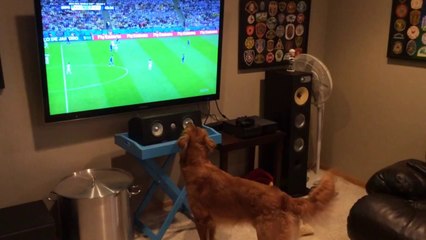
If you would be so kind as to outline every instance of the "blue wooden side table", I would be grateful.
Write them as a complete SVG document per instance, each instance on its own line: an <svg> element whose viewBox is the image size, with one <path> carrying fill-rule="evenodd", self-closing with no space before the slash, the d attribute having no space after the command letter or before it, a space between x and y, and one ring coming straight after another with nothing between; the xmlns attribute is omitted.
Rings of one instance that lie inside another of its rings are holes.
<svg viewBox="0 0 426 240"><path fill-rule="evenodd" d="M137 209L134 218L134 224L139 230L153 240L161 240L174 218L177 212L179 211L191 218L191 214L188 202L187 201L185 188L180 189L169 177L164 170L168 168L175 158L175 156L180 150L175 140L146 146L141 145L129 138L128 133L115 134L115 143L137 158L139 162L150 176L152 177L153 181L149 187L147 192ZM159 186L170 198L174 202L171 209L157 234L151 229L140 221L140 217L148 205ZM221 134L209 127L203 126L208 132L210 137L219 145L222 141ZM167 156L166 161L160 166L155 160L155 158L163 156Z"/></svg>

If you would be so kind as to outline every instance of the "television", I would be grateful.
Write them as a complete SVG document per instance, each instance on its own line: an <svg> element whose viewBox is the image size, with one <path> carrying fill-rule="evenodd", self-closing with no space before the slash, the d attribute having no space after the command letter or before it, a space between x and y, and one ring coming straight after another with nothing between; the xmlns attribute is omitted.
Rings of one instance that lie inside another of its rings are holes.
<svg viewBox="0 0 426 240"><path fill-rule="evenodd" d="M156 107L215 100L219 98L221 67L221 56L224 0L34 0L43 99L45 122L53 122L85 118L122 112L134 111Z"/></svg>

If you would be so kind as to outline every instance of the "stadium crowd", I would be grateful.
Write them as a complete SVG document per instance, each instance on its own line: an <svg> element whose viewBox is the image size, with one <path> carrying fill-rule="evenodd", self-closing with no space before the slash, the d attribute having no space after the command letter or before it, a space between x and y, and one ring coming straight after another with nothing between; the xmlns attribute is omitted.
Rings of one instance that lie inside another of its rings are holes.
<svg viewBox="0 0 426 240"><path fill-rule="evenodd" d="M185 27L191 29L197 28L212 29L219 29L219 20L220 14L219 16L220 8L219 1L215 0L205 0L201 1L197 0L180 0L179 2L180 8L184 16L185 23Z"/></svg>
<svg viewBox="0 0 426 240"><path fill-rule="evenodd" d="M191 30L204 30L219 29L219 0L164 0L160 3L155 3L151 0L102 0L104 1L81 0L77 3L105 3L105 6L114 7L110 10L106 9L98 10L74 10L60 8L63 6L69 6L70 2L75 3L78 1L72 0L43 0L44 5L42 9L43 25L44 33L48 36L56 36L58 37L76 35L85 35L115 33L160 32Z"/></svg>

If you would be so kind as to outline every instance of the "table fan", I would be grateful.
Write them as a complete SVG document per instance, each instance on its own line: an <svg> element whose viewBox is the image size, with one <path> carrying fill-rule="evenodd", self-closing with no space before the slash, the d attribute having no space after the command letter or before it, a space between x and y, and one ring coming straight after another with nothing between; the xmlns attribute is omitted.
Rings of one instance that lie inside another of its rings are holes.
<svg viewBox="0 0 426 240"><path fill-rule="evenodd" d="M325 103L331 95L333 85L332 82L332 78L329 71L325 65L317 58L309 54L300 54L295 57L294 62L294 69L297 71L308 72L312 72L312 103L317 109L317 133L315 153L315 160L316 164L315 173L317 174L319 173L320 163L321 145L322 133L323 122Z"/></svg>

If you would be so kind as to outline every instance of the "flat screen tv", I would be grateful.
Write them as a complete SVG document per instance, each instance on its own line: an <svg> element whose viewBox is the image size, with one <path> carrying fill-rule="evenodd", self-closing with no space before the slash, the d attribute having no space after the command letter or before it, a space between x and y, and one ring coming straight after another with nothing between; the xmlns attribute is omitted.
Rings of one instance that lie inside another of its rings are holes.
<svg viewBox="0 0 426 240"><path fill-rule="evenodd" d="M69 120L170 105L214 100L219 98L221 67L221 51L224 1L220 0L34 0L44 105L45 121L50 122Z"/></svg>

